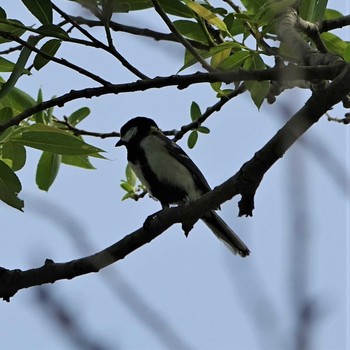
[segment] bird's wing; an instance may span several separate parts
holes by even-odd
[[[177,160],[187,168],[195,179],[197,183],[200,187],[204,194],[205,193],[211,190],[210,186],[202,173],[196,165],[185,152],[182,148],[162,134],[162,138],[167,149]]]

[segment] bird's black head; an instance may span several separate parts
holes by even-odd
[[[127,146],[133,143],[138,142],[144,137],[154,131],[159,130],[158,126],[152,119],[138,116],[130,120],[125,124],[122,127],[120,131],[120,140],[116,143],[116,147],[124,145]]]

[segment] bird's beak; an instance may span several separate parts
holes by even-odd
[[[115,145],[115,147],[119,147],[125,144],[123,140],[121,138]]]

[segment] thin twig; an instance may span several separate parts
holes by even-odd
[[[67,127],[67,129],[73,132],[73,134],[78,135],[82,135],[96,137],[103,139],[107,138],[116,137],[120,137],[120,133],[118,132],[103,133],[87,131],[82,129],[77,128],[70,123],[67,117],[64,117],[64,121],[56,120],[58,123],[63,125]]]
[[[164,41],[179,42],[173,33],[163,33],[148,29],[149,28],[141,28],[130,26],[112,21],[110,21],[110,28],[116,32],[118,31],[134,35],[152,38],[157,41]],[[80,24],[84,24],[90,27],[98,27],[103,26],[103,22],[95,20],[91,20],[81,17],[70,17]],[[200,42],[193,40],[187,39],[190,44],[194,47],[198,49],[205,50],[209,50],[211,47]]]
[[[0,51],[0,55],[6,55],[16,51],[20,51],[22,48],[22,46],[21,45],[17,45],[19,46],[12,47],[2,51]]]
[[[70,62],[65,59],[61,58],[60,59],[54,56],[52,56],[30,44],[17,36],[9,32],[1,31],[0,29],[0,36],[10,39],[17,42],[23,46],[28,48],[32,51],[49,60],[69,68],[81,74],[86,76],[95,81],[99,82],[102,86],[107,86],[111,84],[109,82],[94,74]]]
[[[56,6],[53,5],[53,8],[65,19],[90,40],[94,47],[100,48],[104,50],[112,55],[126,68],[131,72],[141,79],[149,79],[149,77],[144,74],[137,69],[128,62],[114,47],[115,46],[106,45],[102,42],[97,39],[88,32],[77,23],[75,22],[74,18],[68,15]]]
[[[77,23],[76,23],[72,17],[68,15],[58,7],[54,4],[52,2],[52,8],[63,18],[68,22],[75,28],[80,32],[92,42],[98,45],[102,43],[92,35],[88,31],[83,28]]]
[[[326,113],[327,119],[328,121],[332,121],[344,124],[345,125],[349,125],[350,123],[350,113],[346,113],[344,118],[340,118],[332,117],[331,116],[328,112]]]
[[[196,129],[215,112],[218,112],[228,101],[237,96],[245,91],[245,85],[246,84],[242,83],[234,90],[227,95],[228,96],[221,97],[219,101],[213,105],[207,108],[206,110],[199,118],[192,122],[186,125],[182,126],[180,130],[175,132],[174,135],[173,141],[177,141],[181,139],[187,132],[191,130]]]
[[[164,11],[158,0],[151,0],[155,8],[155,9],[160,16],[168,27],[169,29],[183,45],[197,60],[202,66],[205,69],[209,72],[211,72],[215,71],[201,56],[191,44],[180,34]]]

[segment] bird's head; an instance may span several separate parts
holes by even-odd
[[[139,142],[143,138],[151,133],[158,132],[160,131],[156,123],[152,119],[144,117],[139,116],[132,119],[122,126],[120,132],[120,139],[115,146],[118,147],[123,145],[127,146],[132,143]]]

